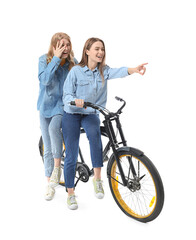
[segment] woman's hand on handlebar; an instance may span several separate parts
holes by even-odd
[[[84,100],[82,99],[75,99],[76,108],[77,107],[83,108],[84,104]]]

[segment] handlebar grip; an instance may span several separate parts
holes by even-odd
[[[119,97],[116,96],[115,99],[119,101],[123,101],[123,99]]]
[[[70,105],[74,105],[75,107],[75,104],[76,106],[75,101],[71,101],[70,104]]]
[[[89,104],[88,102],[84,102],[83,108],[85,108],[90,105]],[[71,101],[70,104],[70,105],[75,106],[76,106],[76,105],[75,101]]]

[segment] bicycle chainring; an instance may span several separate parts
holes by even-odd
[[[88,181],[91,174],[91,172],[89,168],[85,163],[77,162],[76,168],[76,172],[78,175],[79,180],[83,181],[81,182],[86,182]]]

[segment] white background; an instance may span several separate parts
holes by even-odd
[[[0,8],[1,35],[0,40],[1,82],[0,107],[1,115],[0,133],[1,139],[0,207],[1,229],[0,234],[5,236],[0,239],[65,239],[69,237],[84,239],[98,239],[103,238],[117,239],[121,238],[132,239],[160,239],[184,237],[191,239],[194,234],[194,217],[196,213],[195,202],[195,140],[196,136],[195,97],[195,62],[196,50],[195,23],[196,19],[194,1],[169,0],[161,1],[156,0],[140,1],[125,0],[115,1],[95,1],[91,0],[73,1],[25,1],[19,0],[2,2]],[[122,116],[122,121],[129,145],[141,149],[154,163],[161,174],[165,189],[165,202],[163,210],[159,217],[151,223],[143,224],[129,218],[121,212],[113,200],[108,186],[105,166],[102,172],[106,194],[104,200],[100,201],[94,198],[91,180],[87,183],[79,183],[76,192],[78,196],[79,209],[71,212],[66,205],[66,193],[62,187],[57,187],[55,198],[50,202],[46,202],[43,197],[45,186],[44,170],[38,150],[38,140],[40,135],[39,122],[39,115],[36,109],[36,104],[39,90],[37,74],[38,70],[38,57],[47,52],[52,35],[58,31],[66,32],[71,36],[75,57],[80,61],[83,46],[87,38],[95,36],[104,40],[107,54],[106,63],[112,67],[119,67],[123,66],[134,67],[144,62],[148,62],[147,70],[145,76],[133,75],[123,79],[112,80],[108,85],[108,108],[114,110],[118,107],[118,103],[114,100],[114,96],[120,96],[128,102]]]

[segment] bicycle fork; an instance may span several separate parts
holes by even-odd
[[[131,157],[127,157],[129,162],[129,168],[128,179],[125,178],[125,175],[121,165],[118,152],[119,146],[119,144],[123,144],[123,146],[127,147],[127,143],[125,139],[121,124],[119,118],[119,116],[114,117],[116,118],[110,119],[112,118],[103,121],[107,134],[108,132],[108,137],[110,141],[111,145],[110,145],[113,151],[113,154],[116,160],[117,165],[121,176],[122,181],[124,186],[127,186],[128,184],[129,177],[130,173],[131,170],[133,174],[133,176],[136,176],[136,172],[133,164],[132,161]],[[116,125],[119,131],[121,142],[118,143],[115,135],[113,127],[111,121],[112,121],[114,120],[116,121]],[[115,179],[114,179],[114,180],[118,181]],[[111,177],[110,175],[109,177]]]

